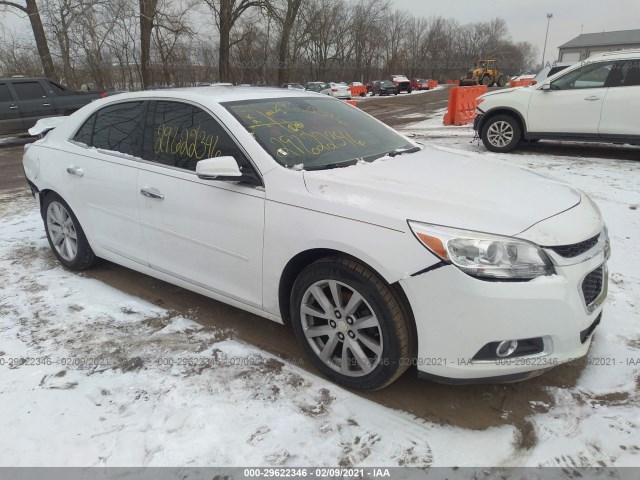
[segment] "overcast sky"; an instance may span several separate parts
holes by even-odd
[[[557,58],[557,47],[583,32],[587,33],[604,31],[635,29],[640,29],[640,0],[457,0],[391,0],[393,5],[397,8],[411,11],[416,16],[436,16],[453,17],[463,23],[489,20],[494,17],[501,17],[506,19],[513,41],[528,41],[538,47],[540,58],[542,54],[548,12],[553,14],[550,26],[546,59],[551,60]],[[0,13],[0,23],[14,31],[24,34],[31,34],[28,21],[12,14]]]
[[[546,13],[552,13],[553,17],[550,24],[547,48],[547,59],[557,59],[558,46],[583,33],[635,29],[640,29],[640,0],[536,0],[532,1],[518,0],[391,0],[395,7],[411,11],[417,16],[437,16],[452,17],[463,23],[489,20],[494,17],[500,17],[506,19],[513,41],[528,41],[537,46],[541,57],[547,23]]]

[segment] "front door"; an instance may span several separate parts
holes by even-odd
[[[252,167],[229,133],[208,113],[193,104],[168,101],[153,102],[145,137],[144,161],[140,166],[137,189],[140,219],[148,254],[148,263],[153,268],[187,282],[256,307],[262,308],[262,261],[265,195],[263,189],[242,183],[199,179],[194,172],[198,160],[224,155],[233,156],[243,171]]]
[[[535,89],[531,96],[528,110],[527,123],[529,132],[533,134],[538,133],[575,134],[587,136],[597,136],[599,123],[605,96],[607,92],[607,79],[612,70],[613,62],[601,62],[587,65],[567,73],[551,82],[549,90]]]

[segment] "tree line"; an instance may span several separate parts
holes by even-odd
[[[203,82],[262,83],[273,84],[316,81],[367,81],[398,73],[442,80],[461,77],[478,58],[496,58],[501,69],[512,76],[536,67],[536,50],[529,42],[513,42],[506,23],[502,18],[465,24],[440,16],[422,17],[394,8],[388,0],[0,0],[0,9],[28,17],[32,32],[29,36],[18,37],[5,28],[0,32],[0,72],[4,75],[44,75],[77,90],[83,85],[106,90],[137,90],[155,85],[185,86]]]

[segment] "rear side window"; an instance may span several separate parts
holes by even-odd
[[[93,130],[96,114],[93,114],[81,127],[73,138],[73,140],[77,142],[82,143],[88,146],[92,145]]]
[[[0,102],[8,102],[13,101],[12,95],[11,94],[6,84],[0,84]]]
[[[91,142],[87,144],[102,149],[142,157],[143,126],[146,112],[146,103],[142,101],[128,102],[106,107],[98,111],[96,115]],[[83,131],[84,125],[79,132]]]
[[[166,101],[156,101],[152,121],[150,125],[151,131],[147,130],[143,158],[160,164],[192,171],[196,171],[196,165],[199,160],[221,156],[234,156],[242,171],[250,165],[234,141],[210,114],[195,106],[185,103]]]
[[[619,70],[618,82],[614,82],[613,86],[640,86],[640,59],[635,59],[619,62],[616,66],[616,70]]]
[[[18,83],[13,83],[13,87],[16,92],[18,99],[23,100],[41,99],[47,96],[42,86],[37,82],[16,82]]]

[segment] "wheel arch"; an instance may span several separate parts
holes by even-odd
[[[387,282],[383,275],[368,263],[355,256],[342,251],[330,248],[313,248],[300,252],[290,259],[283,270],[278,287],[278,298],[279,308],[282,320],[285,325],[291,325],[290,306],[290,298],[294,283],[300,274],[307,266],[320,259],[331,256],[342,257],[348,258],[358,262],[379,276],[385,281],[395,295],[400,305],[407,320],[410,331],[411,345],[411,351],[414,356],[416,354],[418,345],[416,321],[410,304],[407,296],[399,281],[391,283]]]
[[[486,122],[497,115],[505,114],[514,117],[518,122],[522,132],[523,138],[528,138],[528,132],[526,127],[526,123],[522,114],[517,110],[513,108],[507,107],[496,107],[496,108],[489,110],[483,114],[480,120],[478,127],[478,133],[481,133],[483,128],[486,124]]]

